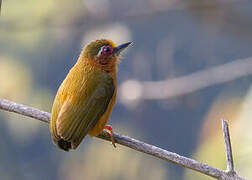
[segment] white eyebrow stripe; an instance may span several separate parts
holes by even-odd
[[[97,55],[99,57],[101,54],[103,50],[103,48],[106,46],[102,46],[99,51]]]

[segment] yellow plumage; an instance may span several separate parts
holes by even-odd
[[[117,79],[116,75],[117,71],[117,65],[118,57],[122,49],[126,48],[131,43],[127,43],[117,47],[111,40],[100,39],[102,40],[91,41],[83,50],[77,62],[70,71],[58,90],[53,104],[50,127],[53,141],[60,148],[67,151],[70,149],[76,149],[88,132],[92,136],[97,136],[104,128],[109,119],[111,113],[116,100],[117,84]]]

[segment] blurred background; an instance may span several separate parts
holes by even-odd
[[[41,109],[50,112],[54,96],[60,84],[76,61],[83,46],[92,39],[109,38],[118,43],[134,41],[134,45],[127,50],[119,66],[119,88],[118,99],[109,123],[113,125],[115,131],[177,153],[202,161],[218,168],[226,169],[225,154],[221,128],[221,117],[229,120],[236,169],[240,175],[250,179],[252,162],[252,133],[251,129],[252,97],[251,78],[252,70],[252,20],[252,2],[247,0],[125,0],[53,0],[36,1],[30,0],[3,0],[0,21],[0,98],[4,98]],[[7,180],[43,180],[47,179],[64,180],[77,180],[84,179],[99,180],[170,179],[177,180],[212,179],[195,172],[163,161],[118,145],[116,149],[108,142],[95,138],[87,137],[76,151],[66,153],[59,150],[51,141],[48,125],[33,119],[1,111],[0,116],[0,178]]]

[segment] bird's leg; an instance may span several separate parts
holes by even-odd
[[[111,125],[106,125],[104,129],[107,133],[109,133],[111,139],[112,145],[116,148],[115,142],[113,134],[113,129]]]

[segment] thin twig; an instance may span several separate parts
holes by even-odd
[[[179,165],[193,170],[220,180],[246,180],[235,173],[230,174],[230,173],[225,171],[208,165],[186,157],[177,154],[146,143],[140,141],[127,136],[121,135],[114,133],[114,136],[116,143],[126,146],[130,148],[153,156],[162,159]],[[0,99],[0,108],[7,111],[14,112],[19,114],[37,119],[43,122],[50,123],[50,113],[45,112],[37,109],[13,102],[4,99]],[[110,141],[110,136],[104,131],[97,137]]]
[[[229,123],[225,120],[222,120],[222,125],[224,138],[226,151],[227,165],[227,171],[232,172],[234,171],[234,166],[233,159],[232,150],[229,131],[228,124]]]

